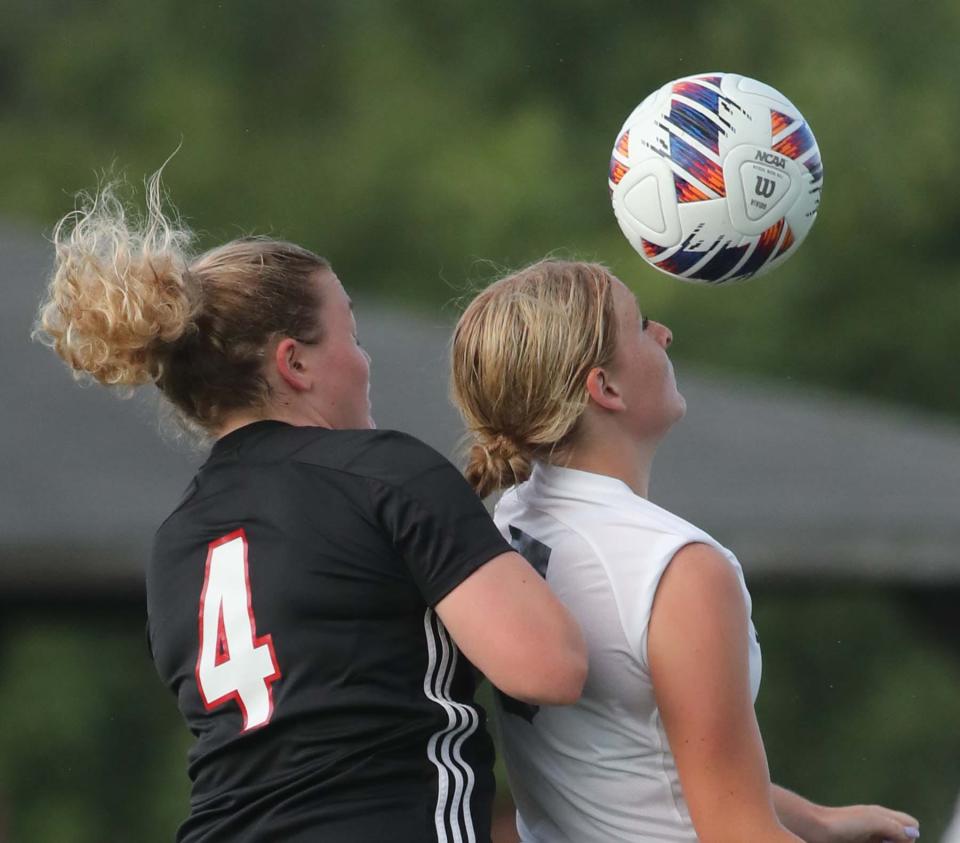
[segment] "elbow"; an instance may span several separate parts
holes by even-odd
[[[588,666],[585,650],[573,649],[549,658],[542,658],[514,682],[509,683],[512,687],[499,687],[503,692],[521,701],[536,705],[569,705],[575,703],[580,699],[587,676]]]
[[[556,601],[557,611],[544,622],[528,625],[519,635],[509,636],[511,647],[506,658],[488,659],[486,665],[479,665],[493,685],[506,695],[531,705],[567,705],[575,703],[580,699],[588,674],[588,654],[586,644],[580,628],[572,616]],[[505,656],[504,650],[500,650],[498,655]]]
[[[566,645],[554,661],[551,672],[553,676],[551,687],[552,695],[550,700],[544,700],[542,704],[565,705],[576,703],[581,697],[588,674],[589,663],[587,647],[579,625],[568,615],[568,629],[565,638]]]
[[[553,689],[552,699],[544,700],[543,704],[560,705],[568,705],[576,703],[581,697],[588,673],[588,664],[585,652],[571,655],[565,668],[558,676]]]
[[[552,669],[554,680],[552,684],[552,697],[548,700],[544,700],[542,704],[565,705],[576,703],[581,697],[588,673],[588,653],[587,646],[580,627],[572,615],[565,611],[565,633],[562,638],[564,645],[555,658]]]

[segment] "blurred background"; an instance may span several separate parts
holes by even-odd
[[[960,172],[953,163],[960,130],[960,4],[953,2],[670,3],[466,0],[220,0],[0,0],[0,350],[5,364],[0,412],[0,702],[0,841],[169,841],[187,809],[186,733],[146,654],[141,570],[152,533],[204,455],[163,426],[150,395],[127,402],[76,385],[51,354],[28,338],[50,264],[49,230],[106,169],[125,172],[134,188],[180,146],[165,175],[171,196],[203,248],[251,232],[284,235],[327,256],[356,300],[361,339],[373,356],[374,410],[379,424],[415,433],[455,458],[460,428],[445,399],[445,344],[461,298],[498,272],[550,253],[605,261],[637,294],[644,312],[673,327],[678,378],[690,411],[658,462],[651,497],[706,528],[739,554],[752,590],[765,667],[758,712],[774,780],[823,803],[881,802],[919,816],[925,840],[940,840],[960,791],[960,387],[956,376],[960,330]],[[742,73],[776,86],[801,109],[817,136],[825,168],[823,203],[812,233],[794,258],[771,276],[722,290],[683,285],[646,267],[621,237],[609,206],[606,182],[610,150],[623,119],[650,90],[677,76],[717,70]],[[509,790],[501,782],[501,811],[509,814]]]

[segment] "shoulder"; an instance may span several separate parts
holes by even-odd
[[[539,490],[529,482],[506,492],[496,509],[495,520],[505,536],[516,526],[529,531],[552,548],[564,564],[553,569],[555,581],[566,580],[571,596],[582,590],[608,593],[614,602],[625,635],[641,665],[647,666],[647,631],[656,601],[677,592],[678,601],[705,601],[713,595],[723,595],[741,605],[749,601],[736,558],[700,528],[649,501],[627,492],[599,496],[555,495],[549,490]]]
[[[310,428],[288,434],[294,447],[288,457],[298,463],[316,466],[378,480],[388,484],[401,485],[422,474],[440,469],[454,469],[447,459],[433,448],[411,435],[395,430],[329,430]]]
[[[677,550],[663,574],[654,600],[653,609],[655,614],[667,613],[691,619],[708,619],[719,614],[723,615],[746,616],[744,592],[739,569],[718,547],[708,544],[698,542],[685,545]]]
[[[649,500],[635,495],[631,501],[622,503],[621,514],[626,521],[666,535],[673,536],[688,543],[698,542],[720,548],[719,543],[705,531],[680,515],[668,510]]]
[[[714,723],[746,715],[751,708],[759,676],[747,605],[735,568],[717,548],[701,544],[692,544],[680,549],[663,575],[651,612],[647,644],[647,663],[657,694],[658,704],[666,719],[669,711],[676,725],[678,717]]]
[[[644,535],[643,548],[649,548],[652,554],[659,555],[661,572],[675,567],[678,560],[692,577],[697,571],[705,577],[716,576],[733,583],[745,591],[741,565],[735,554],[707,532],[682,517],[640,497],[611,514],[611,521],[622,531],[621,540],[631,533],[636,537]],[[638,544],[629,545],[633,554]],[[619,545],[627,547],[622,540]]]
[[[366,429],[333,429],[311,426],[292,426],[287,424],[262,422],[248,427],[239,438],[216,444],[204,470],[226,465],[297,466],[360,481],[373,481],[382,486],[411,489],[417,485],[427,486],[443,480],[447,486],[460,482],[469,488],[462,476],[442,454],[413,436],[396,430]]]

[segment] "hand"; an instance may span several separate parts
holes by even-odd
[[[919,838],[919,822],[908,814],[873,805],[856,805],[823,809],[823,826],[826,832],[824,843],[908,843]]]

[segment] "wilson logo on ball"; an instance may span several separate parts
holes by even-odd
[[[772,180],[758,175],[755,191],[756,195],[766,198],[772,197],[775,188],[775,184]]]

